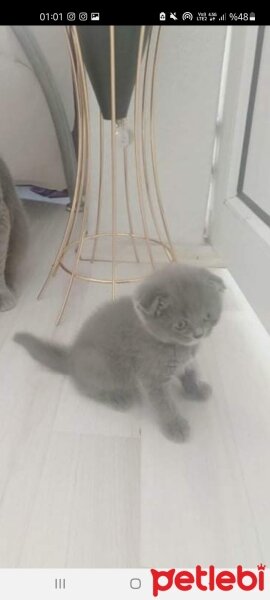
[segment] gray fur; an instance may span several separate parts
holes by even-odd
[[[68,350],[63,346],[55,344],[53,345],[49,343],[41,341],[30,334],[24,333],[17,333],[14,338],[16,342],[26,347],[30,355],[36,360],[44,365],[51,370],[65,374],[68,374]]]
[[[21,202],[17,195],[15,187],[8,169],[3,160],[0,157],[0,311],[4,311],[9,310],[15,306],[16,300],[13,292],[18,277],[18,273],[28,242],[28,229],[26,216]]]
[[[204,399],[212,392],[209,385],[198,380],[193,364],[194,358],[199,346],[199,339],[208,336],[220,318],[222,307],[222,293],[224,285],[221,279],[204,269],[182,265],[170,265],[147,278],[138,288],[133,297],[124,297],[104,305],[86,321],[71,347],[62,349],[53,345],[42,342],[33,336],[25,334],[16,334],[15,340],[25,346],[33,357],[52,369],[69,373],[78,389],[84,394],[115,406],[115,408],[127,408],[142,391],[148,396],[161,429],[167,438],[177,441],[185,439],[188,432],[188,424],[180,415],[172,390],[172,382],[175,377],[181,380],[186,396]]]

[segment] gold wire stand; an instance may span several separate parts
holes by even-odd
[[[60,323],[68,301],[74,280],[110,284],[112,288],[112,297],[115,298],[116,284],[140,281],[141,277],[132,277],[118,278],[116,272],[116,265],[121,262],[129,263],[129,260],[119,260],[116,255],[116,241],[125,238],[131,241],[135,264],[141,262],[137,244],[143,242],[148,258],[147,262],[153,271],[157,266],[152,250],[155,245],[161,247],[168,261],[176,260],[162,203],[158,177],[154,122],[154,97],[156,68],[161,27],[153,27],[145,40],[145,26],[141,27],[137,60],[136,81],[134,99],[134,139],[137,199],[142,230],[141,234],[134,233],[129,187],[128,146],[123,147],[123,167],[126,211],[129,231],[125,233],[119,232],[117,226],[117,159],[116,134],[122,123],[116,121],[115,54],[115,26],[110,26],[111,121],[111,233],[100,232],[103,193],[104,161],[104,122],[100,113],[99,134],[99,180],[97,210],[94,234],[88,235],[88,221],[91,199],[91,147],[89,103],[85,71],[76,26],[68,26],[66,30],[71,62],[78,122],[78,162],[74,194],[65,231],[54,261],[38,297],[39,299],[50,280],[56,273],[59,267],[69,275],[69,281],[64,299],[56,323]],[[111,276],[105,278],[91,277],[80,272],[80,263],[111,262]],[[100,238],[111,238],[111,258],[101,259],[96,257],[97,244]],[[93,243],[91,258],[84,258],[82,254],[85,244],[90,239]],[[64,261],[67,251],[75,249],[72,267],[67,266]],[[149,221],[157,234],[153,237],[149,232]],[[75,228],[80,218],[79,231],[74,241]],[[151,161],[147,162],[147,147]],[[151,189],[154,189],[153,199]],[[146,89],[149,81],[150,87]]]

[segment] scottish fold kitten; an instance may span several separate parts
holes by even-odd
[[[17,195],[11,176],[7,167],[0,157],[0,311],[5,311],[15,307],[16,300],[13,292],[21,262],[27,246],[28,238],[28,229],[26,216],[21,202]]]
[[[142,392],[148,396],[160,427],[166,437],[177,442],[185,439],[188,433],[188,424],[179,413],[177,401],[172,392],[172,383],[174,378],[178,378],[182,383],[184,393],[191,398],[206,399],[211,391],[210,386],[198,379],[193,362],[201,340],[210,334],[220,317],[222,308],[222,295],[224,285],[221,279],[202,268],[174,264],[152,274],[139,285],[133,297],[123,297],[100,307],[85,323],[71,347],[63,347],[41,341],[33,336],[25,333],[17,334],[14,339],[24,346],[34,358],[53,370],[69,374],[77,387],[82,393],[118,408],[127,408]]]

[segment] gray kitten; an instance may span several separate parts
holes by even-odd
[[[13,292],[20,265],[27,246],[28,238],[28,229],[26,216],[21,202],[17,195],[15,187],[8,169],[3,160],[0,157],[0,311],[5,311],[15,307],[16,301]]]
[[[181,381],[186,395],[204,400],[211,392],[210,386],[198,380],[193,363],[201,339],[209,335],[220,318],[222,307],[222,293],[224,285],[221,279],[202,268],[174,264],[156,272],[144,280],[132,297],[123,297],[100,307],[86,322],[71,347],[63,347],[43,342],[31,335],[22,333],[15,335],[15,340],[24,346],[34,358],[54,370],[69,374],[82,393],[119,408],[127,408],[142,391],[148,396],[161,429],[167,438],[177,441],[184,440],[188,432],[188,423],[180,416],[172,391],[172,382],[175,377]]]

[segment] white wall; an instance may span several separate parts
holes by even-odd
[[[7,162],[14,178],[21,183],[33,183],[60,189],[66,186],[60,153],[54,128],[49,110],[41,88],[24,53],[11,28],[6,26],[0,26],[0,153]],[[52,69],[59,80],[61,87],[63,100],[71,126],[74,119],[71,77],[64,28],[58,27],[33,27],[32,30],[36,33],[42,49],[46,48]],[[53,65],[57,67],[56,72]]]
[[[169,215],[173,239],[177,242],[198,243],[202,241],[203,224],[208,191],[219,86],[225,36],[225,27],[197,26],[164,28],[161,40],[159,77],[160,87],[157,118],[160,179],[164,204]]]
[[[173,241],[179,244],[202,244],[205,212],[207,201],[214,137],[217,105],[225,37],[225,27],[201,27],[197,26],[175,27],[162,27],[159,49],[156,86],[156,107],[155,116],[159,175],[162,197]],[[94,95],[90,93],[90,103],[92,116],[94,176],[93,184],[95,198],[97,190],[98,110]],[[125,225],[123,199],[124,193],[123,186],[119,185],[118,201],[119,209],[119,226],[126,230]],[[105,203],[109,198],[110,164],[108,151],[106,155],[106,170],[104,191]],[[110,211],[108,207],[103,223],[105,232],[110,226]],[[136,196],[134,172],[131,181],[131,191],[132,205]],[[133,115],[129,113],[128,126],[132,126]],[[109,147],[109,126],[105,128]],[[121,171],[121,164],[119,159],[117,170]],[[135,223],[139,223],[139,218],[135,219]],[[132,148],[130,154],[132,164]]]
[[[202,26],[174,27],[162,27],[156,88],[157,92],[156,113],[158,160],[161,190],[173,241],[177,243],[201,243],[210,172],[220,74],[224,43],[225,27]],[[51,121],[42,95],[32,73],[24,67],[23,74],[15,76],[9,64],[4,80],[7,87],[7,74],[12,74],[12,85],[8,82],[5,104],[0,98],[0,152],[12,163],[14,176],[19,179],[27,179],[31,176],[51,185],[63,186],[63,175],[59,153]],[[39,40],[58,82],[58,86],[67,108],[69,119],[72,119],[72,104],[71,89],[67,84],[70,73],[66,55],[63,51],[64,33],[60,27],[37,27],[32,29]],[[7,122],[17,110],[21,116],[19,136],[13,124]],[[97,148],[97,128],[95,124],[92,142],[94,154]],[[92,121],[97,118],[97,105],[91,102]],[[9,114],[8,94],[14,96]],[[0,42],[3,36],[8,28],[1,27],[0,32]],[[105,188],[106,202],[110,191]],[[0,84],[2,88],[1,73],[0,69]]]

